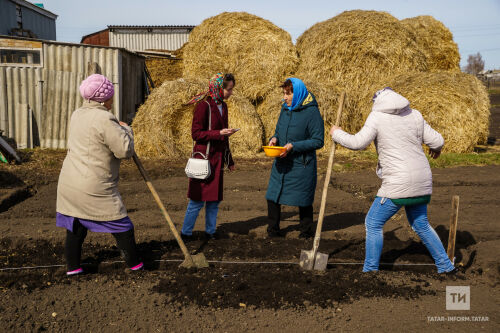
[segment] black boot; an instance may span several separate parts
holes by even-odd
[[[280,229],[279,224],[280,224],[281,206],[277,203],[269,200],[267,201],[268,205],[268,226],[267,230],[269,238],[270,237],[282,237],[283,235]]]
[[[73,231],[67,230],[66,236],[65,247],[65,255],[67,266],[67,272],[71,275],[80,273],[78,270],[81,268],[80,263],[82,246],[85,238],[87,234],[87,229],[80,223],[78,219],[75,219],[73,226]]]
[[[299,207],[300,224],[299,227],[300,232],[299,237],[302,238],[310,238],[314,235],[313,226],[313,209],[312,204],[311,206]]]
[[[184,243],[188,243],[193,241],[195,240],[194,235],[186,235],[181,233],[180,235],[182,240],[183,240]]]
[[[134,228],[124,232],[118,233],[112,233],[116,241],[118,247],[128,267],[132,268],[133,267],[137,267],[141,262],[138,253],[134,235]]]

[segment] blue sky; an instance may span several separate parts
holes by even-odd
[[[461,56],[461,66],[465,66],[468,55],[478,52],[482,54],[487,69],[500,69],[500,0],[388,0],[380,1],[358,0],[341,1],[337,0],[248,0],[244,1],[216,0],[183,0],[171,1],[149,0],[138,1],[126,0],[90,0],[80,1],[58,0],[40,0],[35,2],[43,2],[45,8],[59,15],[57,22],[57,39],[61,41],[79,42],[82,36],[105,28],[109,25],[197,25],[205,18],[216,15],[224,11],[245,11],[267,19],[289,32],[294,40],[315,23],[332,17],[346,10],[363,9],[386,11],[400,19],[421,15],[431,15],[442,22],[451,30],[458,45]]]

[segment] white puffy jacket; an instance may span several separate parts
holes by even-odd
[[[433,150],[440,151],[444,144],[444,139],[439,133],[432,129],[428,123],[424,120],[420,112],[409,107],[409,100],[391,90],[384,90],[375,98],[372,110],[363,127],[357,134],[351,135],[341,130],[334,131],[333,140],[343,146],[353,150],[360,150],[366,148],[374,139],[378,155],[377,175],[382,179],[382,185],[377,194],[378,196],[394,199],[414,197],[432,194],[432,175],[430,166],[422,148],[423,143],[427,145]]]

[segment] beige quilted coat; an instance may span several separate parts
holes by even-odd
[[[115,116],[99,103],[92,101],[85,101],[82,107],[73,112],[71,117],[68,142],[68,151],[60,173],[57,192],[57,212],[79,218],[97,221],[109,221],[119,219],[128,215],[118,190],[119,171],[121,159],[132,157],[134,150],[134,143],[132,129],[127,126],[121,126]]]

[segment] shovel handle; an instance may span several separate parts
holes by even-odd
[[[188,250],[179,234],[166,209],[161,200],[150,179],[140,160],[134,151],[134,153],[132,157],[147,185],[155,200],[159,207],[169,226],[183,253],[185,257],[190,263],[191,265],[195,265],[194,264],[193,260]]]
[[[320,239],[324,217],[328,188],[331,176],[336,146],[335,142],[333,142],[330,152],[327,170],[322,194],[322,198],[319,215],[313,246],[314,258],[316,255],[316,253],[319,246]],[[339,103],[335,125],[339,126],[344,103],[345,96],[345,92],[342,92]]]
[[[454,263],[455,253],[455,249],[456,235],[458,219],[459,205],[459,197],[458,195],[454,195],[452,199],[452,214],[450,218],[449,238],[448,241],[447,254],[450,260]]]

